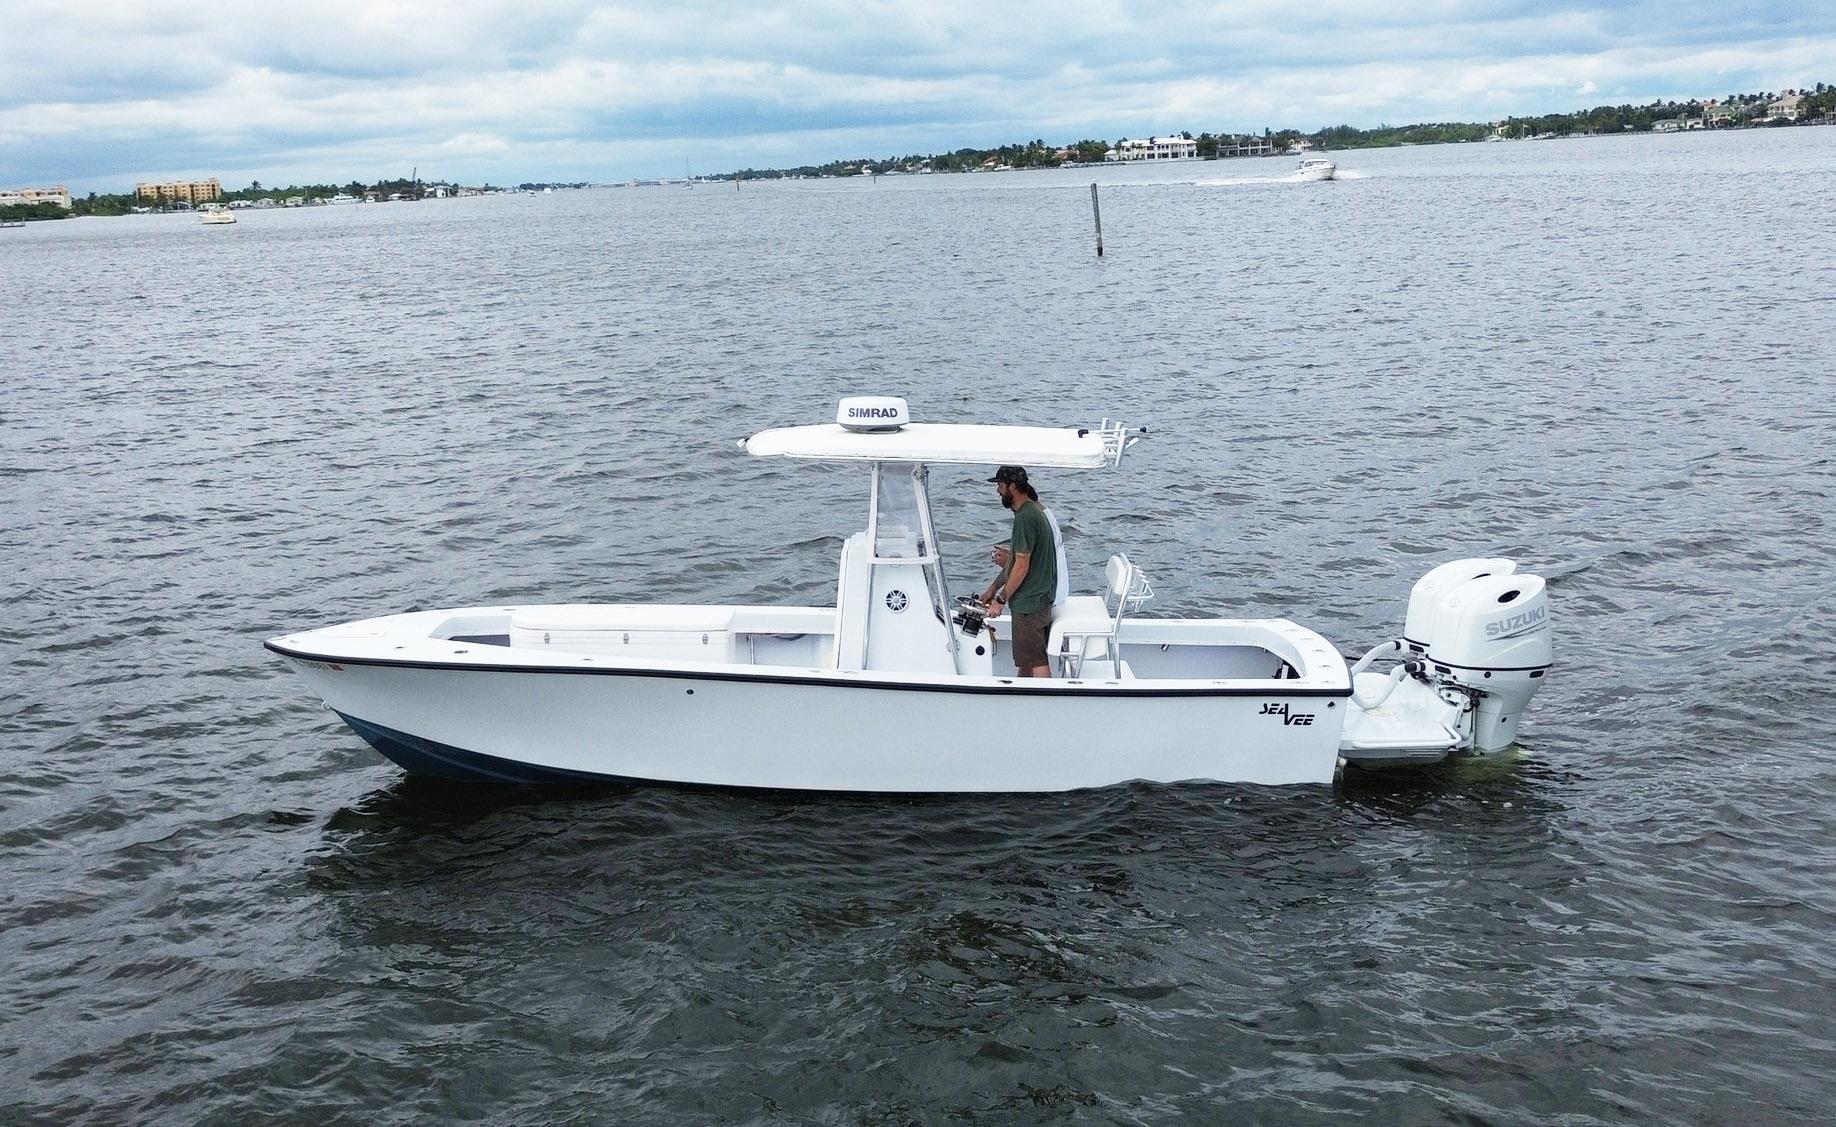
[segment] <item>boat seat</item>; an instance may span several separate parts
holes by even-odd
[[[1048,658],[1056,662],[1061,677],[1098,676],[1096,672],[1086,672],[1086,662],[1094,670],[1100,662],[1107,676],[1127,667],[1120,657],[1119,636],[1123,619],[1153,597],[1152,586],[1124,554],[1111,555],[1105,569],[1106,592],[1103,597],[1083,596],[1070,599],[1054,615],[1047,642]]]
[[[1089,635],[1106,632],[1110,624],[1110,614],[1104,598],[1100,596],[1071,596],[1060,606],[1053,610],[1052,633],[1059,634]]]

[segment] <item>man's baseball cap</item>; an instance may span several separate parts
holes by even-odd
[[[1003,465],[997,469],[996,474],[987,481],[998,483],[1006,483],[1016,485],[1028,485],[1028,477],[1027,472],[1023,467],[1014,465]]]

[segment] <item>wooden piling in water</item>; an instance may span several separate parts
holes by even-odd
[[[1091,198],[1096,239],[1096,253],[1099,258],[1104,254],[1098,193],[1098,186],[1094,181],[1090,187]]]

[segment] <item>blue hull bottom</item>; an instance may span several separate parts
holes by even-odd
[[[612,775],[603,775],[529,765],[436,742],[381,726],[338,712],[341,719],[376,750],[411,774],[466,781],[528,784],[547,783],[603,783],[626,784],[640,781]]]

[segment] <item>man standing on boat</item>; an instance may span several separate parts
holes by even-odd
[[[1053,601],[1054,617],[1069,598],[1068,567],[1064,537],[1054,512],[1041,504],[1051,528],[1056,549],[1055,561],[1057,574],[1057,585]],[[985,606],[991,602],[996,591],[1005,585],[1012,559],[1011,542],[1003,541],[994,546],[990,558],[999,570],[997,575],[982,592],[977,601]],[[1037,492],[1029,486],[1027,492],[1030,499],[1036,502],[1040,500]]]
[[[1011,548],[1012,557],[1004,583],[999,584],[989,605],[995,615],[1004,606],[1011,612],[1013,654],[1019,677],[1048,677],[1050,673],[1046,649],[1058,579],[1057,570],[1058,549],[1051,522],[1032,491],[1024,467],[1002,465],[990,481],[996,484],[1002,505],[1013,512]]]

